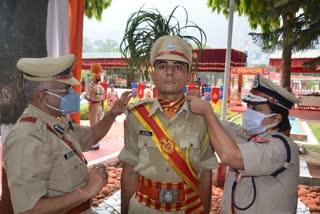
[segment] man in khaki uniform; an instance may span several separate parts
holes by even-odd
[[[109,109],[111,109],[113,107],[114,103],[118,98],[118,95],[114,88],[114,84],[111,84],[110,86],[110,90],[107,95],[108,95],[107,97]]]
[[[55,58],[51,57],[43,58],[23,58],[18,61],[17,68],[23,72],[24,78],[23,87],[29,104],[13,129],[7,137],[3,145],[3,163],[7,176],[14,213],[91,213],[90,202],[92,197],[99,192],[107,182],[107,169],[102,163],[88,170],[82,151],[87,151],[108,132],[116,116],[124,112],[127,103],[130,97],[128,92],[123,95],[113,110],[107,113],[103,119],[93,127],[85,127],[74,123],[66,115],[79,111],[80,96],[70,87],[80,83],[72,76],[71,69],[75,61],[75,55],[68,55]],[[10,210],[0,210],[4,213],[10,213]]]
[[[190,45],[179,36],[162,36],[154,44],[151,51],[151,61],[154,67],[151,77],[158,90],[158,97],[154,100],[147,99],[133,103],[128,108],[125,130],[125,145],[118,158],[124,163],[121,184],[121,213],[209,213],[211,201],[212,179],[212,169],[217,168],[218,162],[208,140],[206,124],[203,117],[192,114],[185,100],[183,89],[188,82],[192,57],[192,50]]]
[[[243,101],[247,103],[247,108],[243,116],[243,121],[242,126],[223,121],[220,124],[210,105],[205,101],[193,96],[187,98],[191,108],[194,113],[203,115],[206,120],[212,145],[216,151],[222,162],[229,166],[229,169],[224,187],[224,191],[221,209],[221,213],[226,214],[232,213],[243,214],[289,214],[296,213],[297,201],[297,193],[299,174],[299,157],[298,148],[291,138],[285,135],[290,129],[290,124],[288,118],[289,110],[293,105],[300,101],[294,95],[267,79],[257,74],[254,80],[252,88],[249,94],[243,97]]]
[[[104,98],[105,92],[104,88],[100,85],[101,77],[101,73],[103,70],[102,66],[99,64],[93,64],[90,69],[92,73],[92,80],[90,84],[89,83],[88,93],[85,97],[88,101],[88,113],[90,124],[91,128],[92,127],[99,121],[103,118],[104,110]],[[92,145],[91,150],[98,150],[100,146],[99,147],[99,143]]]

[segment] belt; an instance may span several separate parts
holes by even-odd
[[[153,200],[158,201],[164,203],[174,203],[178,201],[185,201],[185,193],[184,189],[164,189],[166,188],[156,189],[158,188],[148,186],[143,183],[139,182],[137,189],[137,192]]]
[[[100,103],[102,101],[90,101],[90,103],[95,104],[96,103]]]
[[[150,208],[162,211],[172,212],[185,210],[186,208],[185,192],[184,187],[184,183],[155,182],[142,176],[140,176],[138,186],[135,195],[136,200],[143,205]]]
[[[67,214],[78,214],[87,210],[91,207],[91,201],[90,199],[85,202],[81,204],[67,212]]]

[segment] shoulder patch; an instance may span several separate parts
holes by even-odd
[[[143,98],[145,99],[141,99],[135,102],[129,103],[128,108],[128,110],[132,110],[134,108],[140,105],[148,103],[152,103],[153,101],[154,100],[147,98]]]

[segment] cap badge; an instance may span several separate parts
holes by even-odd
[[[255,88],[257,88],[259,85],[259,79],[257,78],[255,78],[252,83],[252,87]]]
[[[171,43],[169,43],[168,46],[168,51],[172,51],[176,49],[175,48],[173,44]]]

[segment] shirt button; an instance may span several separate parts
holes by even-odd
[[[168,168],[165,169],[167,173],[168,172],[171,170]]]
[[[76,165],[73,167],[76,169],[78,169],[78,166]]]
[[[195,145],[191,144],[190,143],[190,147],[193,147]]]
[[[147,147],[147,143],[144,143],[144,146]]]

